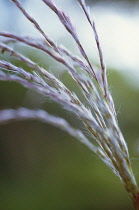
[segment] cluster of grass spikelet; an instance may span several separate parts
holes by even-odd
[[[92,140],[89,140],[85,134],[79,129],[73,128],[65,119],[48,114],[45,110],[31,110],[24,108],[19,108],[15,110],[12,109],[0,110],[0,123],[6,123],[15,120],[26,120],[33,119],[42,121],[53,125],[65,131],[69,134],[74,137],[91,150],[113,171],[115,175],[119,177],[125,188],[129,194],[133,202],[135,209],[139,209],[138,188],[132,170],[127,146],[123,136],[118,125],[114,104],[111,94],[108,87],[106,72],[106,68],[101,47],[94,20],[92,20],[89,10],[83,0],[78,0],[78,2],[83,11],[94,34],[100,63],[100,67],[96,68],[90,61],[78,37],[78,35],[68,15],[57,6],[53,0],[42,0],[57,16],[67,31],[72,37],[79,51],[80,56],[76,56],[62,45],[59,46],[55,41],[46,34],[35,19],[31,17],[27,11],[22,6],[18,0],[11,0],[34,26],[42,36],[43,38],[39,40],[35,38],[31,38],[27,36],[21,36],[6,32],[0,32],[1,39],[0,43],[1,53],[7,52],[30,67],[33,70],[30,72],[11,63],[4,60],[0,60],[0,80],[17,82],[29,89],[32,89],[41,94],[50,98],[71,112],[78,116],[90,134]],[[76,94],[71,91],[55,76],[24,55],[12,49],[9,45],[10,42],[19,42],[23,44],[42,51],[64,66],[73,79],[78,85],[90,108],[86,107],[76,95]]]

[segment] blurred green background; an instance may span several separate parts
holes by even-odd
[[[0,126],[0,209],[3,210],[68,210],[97,210],[101,209],[114,210],[129,210],[133,209],[132,204],[127,194],[119,180],[94,154],[76,140],[60,130],[49,125],[34,121],[25,121],[23,122],[15,122]],[[139,159],[139,89],[132,85],[124,75],[120,73],[113,68],[108,70],[108,75],[109,84],[115,103],[120,127],[128,144],[132,164],[137,180],[139,181],[138,165]],[[20,85],[12,82],[0,82],[0,109],[7,108],[17,108],[21,106],[31,108],[42,108],[53,114],[64,117],[75,127],[82,127],[74,115],[50,100],[24,88]],[[78,91],[77,87],[70,77],[65,72],[58,76],[65,84],[80,96],[80,92]],[[41,55],[27,48],[22,48],[25,54],[40,64]],[[49,67],[54,64],[49,59],[48,63],[42,61],[41,65]],[[13,63],[24,67],[24,65],[12,59]],[[11,59],[5,53],[1,58]]]

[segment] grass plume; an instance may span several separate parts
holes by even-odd
[[[89,10],[83,0],[77,0],[84,13],[92,29],[96,43],[100,64],[100,68],[96,69],[89,59],[86,52],[79,39],[78,34],[69,17],[65,12],[58,8],[54,1],[50,0],[42,0],[45,6],[47,6],[56,14],[66,30],[72,37],[79,50],[80,58],[61,45],[59,46],[54,40],[45,33],[38,23],[23,7],[18,0],[11,0],[19,9],[23,14],[34,26],[42,36],[41,40],[34,39],[27,36],[21,36],[7,32],[0,32],[0,36],[4,38],[0,43],[1,53],[7,52],[30,67],[33,70],[30,72],[4,60],[0,60],[0,80],[17,82],[29,89],[32,89],[41,94],[50,98],[75,114],[83,123],[88,130],[92,138],[92,142],[85,136],[81,130],[73,128],[67,121],[61,118],[50,115],[44,110],[31,110],[23,108],[3,110],[0,111],[0,124],[7,123],[13,120],[28,120],[33,119],[48,123],[58,127],[77,139],[95,153],[120,179],[131,198],[136,209],[139,209],[138,194],[138,188],[132,169],[130,161],[128,149],[124,138],[118,125],[114,103],[110,92],[108,86],[106,71],[106,67],[101,46],[95,24],[94,20],[92,20]],[[73,79],[78,85],[86,100],[90,106],[90,109],[83,104],[80,99],[55,76],[27,57],[9,47],[8,42],[19,42],[26,45],[44,52],[56,61],[64,66]],[[93,143],[93,142],[97,142],[97,146]]]

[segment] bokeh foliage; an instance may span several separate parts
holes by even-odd
[[[117,177],[90,151],[74,139],[63,132],[51,126],[42,123],[25,121],[26,122],[14,122],[0,127],[0,169],[1,173],[0,178],[0,191],[1,209],[6,210],[14,210],[18,209],[23,210],[29,209],[30,210],[47,210],[45,209],[54,210],[64,209],[69,210],[74,209],[79,210],[104,209],[115,209],[124,210],[133,209],[127,195]],[[138,166],[136,157],[138,157],[137,142],[139,134],[138,128],[139,126],[139,114],[138,110],[139,98],[139,90],[135,89],[126,81],[126,77],[120,75],[117,71],[109,70],[109,83],[116,106],[120,126],[127,141],[133,162],[134,174],[138,173]],[[21,106],[32,108],[43,108],[52,113],[66,118],[70,123],[76,127],[82,126],[72,113],[65,111],[58,105],[54,103],[50,100],[40,96],[34,92],[29,91],[18,84],[6,82],[0,82],[0,108],[17,108]],[[66,85],[71,87],[79,95],[77,87],[65,72],[59,76]],[[14,64],[22,66],[20,62],[13,60]],[[35,61],[35,57],[32,52],[31,56]]]

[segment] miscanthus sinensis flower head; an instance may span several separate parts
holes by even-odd
[[[74,128],[64,119],[50,115],[44,110],[31,110],[24,108],[1,110],[0,113],[0,123],[6,123],[15,120],[26,120],[33,119],[42,121],[53,125],[65,131],[78,140],[99,156],[99,157],[120,179],[133,201],[134,205],[138,208],[137,200],[138,188],[132,170],[127,146],[118,124],[113,100],[110,92],[108,86],[106,71],[106,67],[99,39],[94,20],[91,17],[89,9],[83,0],[78,0],[78,2],[83,11],[94,34],[94,38],[96,43],[100,64],[98,69],[92,64],[78,36],[78,33],[73,25],[69,16],[55,4],[54,0],[42,0],[45,6],[48,6],[57,16],[67,32],[71,35],[79,51],[80,56],[76,56],[62,45],[58,45],[53,39],[46,34],[39,24],[23,7],[18,0],[11,0],[19,9],[27,19],[31,22],[41,35],[43,39],[38,39],[27,36],[21,36],[8,32],[0,32],[1,39],[0,44],[1,53],[7,52],[12,56],[21,61],[31,68],[31,73],[24,69],[4,60],[0,60],[0,80],[17,82],[29,89],[32,89],[44,96],[49,97],[54,101],[60,104],[65,108],[76,115],[82,122],[90,134],[92,140],[89,140],[85,134],[79,129]],[[86,107],[77,96],[76,94],[69,89],[54,75],[47,70],[16,50],[12,49],[9,45],[10,42],[18,42],[44,52],[56,61],[64,66],[73,79],[78,85],[90,108]]]

